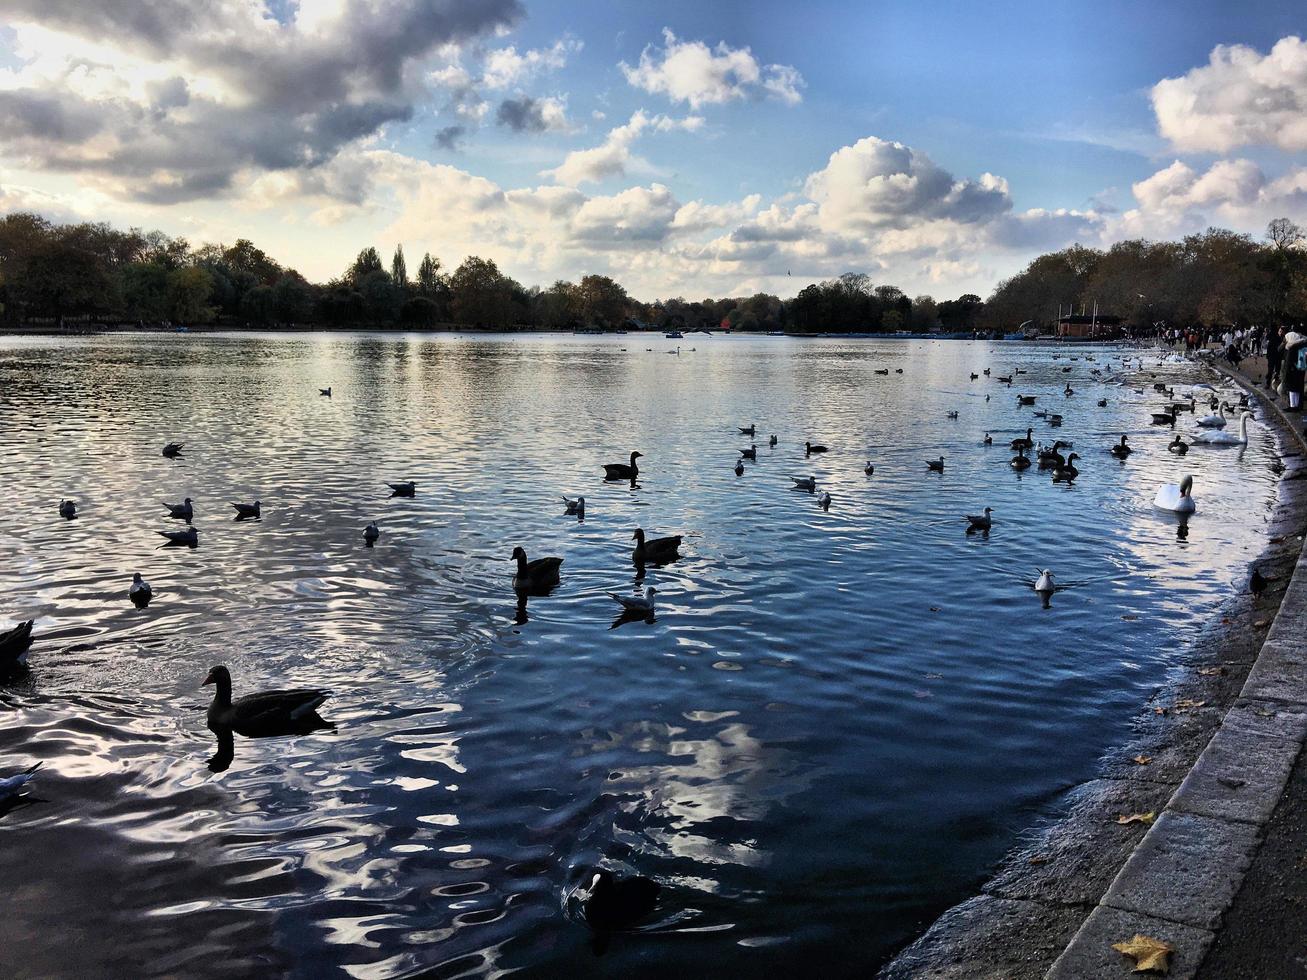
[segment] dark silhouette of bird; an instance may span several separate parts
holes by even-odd
[[[1260,597],[1268,585],[1268,581],[1255,567],[1252,571],[1249,582],[1249,587],[1250,591],[1254,597]]]
[[[618,880],[605,868],[594,871],[582,902],[586,923],[594,930],[604,932],[625,929],[646,917],[654,910],[661,885],[640,875]]]

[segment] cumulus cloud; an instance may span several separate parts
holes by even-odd
[[[517,132],[544,132],[549,130],[564,131],[569,129],[565,104],[561,99],[547,98],[536,99],[529,96],[520,97],[502,100],[497,111],[497,120],[499,124]]]
[[[599,146],[570,152],[558,167],[540,173],[557,183],[573,186],[588,182],[597,182],[606,178],[625,174],[629,166],[638,160],[632,152],[632,146],[640,135],[647,130],[666,132],[674,130],[695,131],[701,128],[704,121],[702,117],[694,116],[676,119],[663,115],[650,116],[638,109],[626,123],[611,130]]]
[[[583,46],[580,41],[568,38],[558,41],[548,49],[529,49],[519,54],[516,48],[512,46],[492,51],[485,56],[482,79],[484,85],[489,88],[500,89],[521,86],[539,74],[560,69],[566,65],[569,57],[581,51]]]
[[[1160,132],[1177,150],[1227,152],[1239,146],[1273,146],[1291,152],[1307,150],[1307,42],[1293,35],[1280,39],[1266,56],[1246,45],[1217,46],[1211,53],[1208,64],[1192,69],[1181,77],[1164,79],[1153,86],[1151,97]]]
[[[712,49],[701,41],[682,41],[669,29],[663,29],[664,47],[660,50],[647,45],[635,67],[622,61],[620,67],[629,84],[650,93],[664,95],[672,101],[686,102],[695,110],[707,104],[720,104],[740,99],[770,96],[792,105],[801,101],[802,76],[793,66],[777,65],[761,66],[749,48],[732,48],[723,41]]]

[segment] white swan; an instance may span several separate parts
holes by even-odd
[[[1226,426],[1227,420],[1224,414],[1225,403],[1221,403],[1217,414],[1210,414],[1196,420],[1197,425],[1204,428],[1215,428],[1222,429]]]
[[[647,587],[645,597],[633,596],[625,596],[614,593],[607,594],[621,605],[625,612],[649,615],[654,611],[654,596],[658,590],[652,587]]]
[[[1154,500],[1154,507],[1182,514],[1191,514],[1196,512],[1196,503],[1191,493],[1192,489],[1193,479],[1191,475],[1186,475],[1179,484],[1164,484],[1158,490]]]
[[[1241,416],[1238,436],[1222,430],[1212,431],[1205,431],[1194,436],[1192,441],[1196,444],[1215,445],[1246,445],[1248,441],[1248,434],[1247,430],[1248,422],[1254,415],[1250,412],[1244,411]]]

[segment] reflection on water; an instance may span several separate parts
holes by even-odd
[[[1040,804],[1093,768],[1259,550],[1274,491],[1271,437],[1255,424],[1246,451],[1194,446],[1182,461],[1166,451],[1172,430],[1149,424],[1160,398],[1146,376],[1134,388],[1101,383],[1089,373],[1111,359],[1029,345],[712,338],[672,359],[617,338],[337,336],[20,338],[0,342],[0,478],[9,490],[0,624],[38,619],[30,671],[0,688],[0,772],[44,760],[39,803],[6,814],[0,874],[19,885],[0,936],[33,973],[394,977],[535,968],[578,975],[755,974],[760,968],[862,975],[933,912],[967,894]],[[299,686],[329,689],[332,730],[254,738],[209,733],[198,679],[214,663],[228,664],[244,692]],[[564,898],[596,866],[661,883],[656,921],[595,951]],[[1034,442],[1076,450],[1075,482],[1011,468],[1009,443],[1031,427]],[[512,548],[565,558],[559,584],[534,597],[512,585]],[[157,502],[190,498],[200,546],[159,547]],[[1193,472],[1200,511],[1185,523],[1150,506],[1156,487]],[[632,563],[636,527],[684,535],[679,561]],[[608,594],[633,597],[656,590],[656,613],[627,619]],[[757,456],[737,478],[741,421],[758,425]],[[137,570],[153,584],[154,600],[138,609],[121,594]],[[585,520],[561,512],[558,496],[585,493]],[[639,446],[638,478],[604,479]],[[968,535],[965,516],[994,508],[990,531]],[[261,501],[258,519],[233,520],[231,501]],[[1126,433],[1135,452],[1121,462],[1107,451]],[[1015,394],[1066,417],[1053,427]],[[1058,590],[1042,597],[1032,586],[1047,567]],[[77,521],[60,518],[59,500],[76,499]],[[1187,391],[1175,366],[1157,376]],[[377,522],[376,548],[360,531]]]

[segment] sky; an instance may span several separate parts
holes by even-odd
[[[557,0],[0,0],[0,212],[35,210],[53,219],[161,229],[197,244],[246,238],[316,282],[340,275],[362,247],[404,248],[410,269],[428,251],[451,270],[467,255],[487,257],[527,286],[606,273],[640,299],[796,293],[805,284],[851,271],[938,299],[990,291],[1040,253],[1075,243],[1103,247],[1127,238],[1171,239],[1216,225],[1260,235],[1273,217],[1307,220],[1307,9],[1280,2],[1200,0],[1013,2],[660,2]]]

